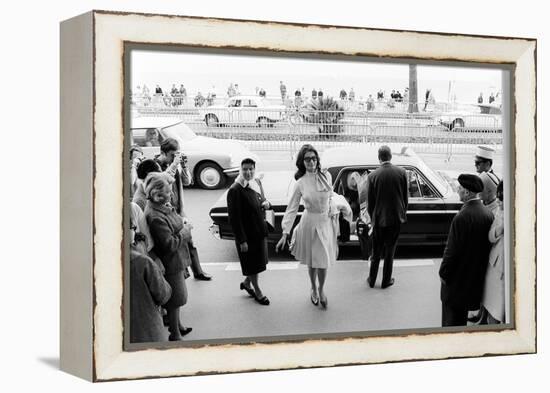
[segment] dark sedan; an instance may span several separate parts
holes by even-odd
[[[431,170],[420,157],[410,148],[404,148],[399,152],[393,154],[393,164],[403,167],[407,172],[409,183],[409,202],[407,214],[407,223],[403,225],[399,240],[400,245],[440,245],[446,243],[451,221],[462,205],[452,185],[452,177],[444,176]],[[332,174],[334,191],[343,194],[347,186],[348,175],[355,171],[364,176],[379,167],[376,147],[358,145],[354,146],[327,149],[321,158],[322,165]],[[281,223],[294,182],[293,172],[268,172],[262,181],[266,195],[272,204],[275,212],[276,222],[275,230],[269,234],[268,240],[273,243],[279,240],[282,231]],[[210,210],[210,216],[213,222],[211,228],[212,234],[222,239],[234,239],[227,212],[226,195],[224,193]],[[357,244],[357,235],[341,236],[340,244]],[[342,234],[349,233],[349,224],[341,219],[341,229]],[[297,223],[302,213],[298,213]],[[300,212],[304,209],[301,205]]]

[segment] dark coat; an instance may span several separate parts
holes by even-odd
[[[454,307],[465,307],[470,310],[479,309],[491,245],[488,239],[488,235],[493,219],[493,215],[482,203],[478,198],[465,203],[461,210],[453,219],[439,272],[442,281],[441,290],[441,301]]]
[[[156,204],[148,201],[146,206],[145,213],[150,232],[155,244],[152,251],[157,255],[162,262],[165,269],[165,274],[169,275],[181,272],[190,265],[190,256],[188,246],[188,239],[183,236],[180,232],[183,227],[182,217],[178,215],[173,207],[165,205]]]
[[[244,242],[250,242],[255,240],[259,240],[267,236],[267,225],[265,221],[264,213],[261,206],[262,198],[258,193],[249,187],[243,188],[239,183],[235,183],[228,189],[227,200],[229,220],[235,235],[236,241],[240,244]]]
[[[132,248],[131,252],[130,267],[130,342],[157,342],[166,340],[166,333],[164,328],[159,306],[167,302],[171,295],[171,288],[164,278],[160,268],[151,259]]]
[[[372,222],[375,226],[382,227],[389,227],[405,223],[407,219],[406,215],[408,203],[408,184],[405,170],[388,162],[384,162],[380,167],[368,175],[368,198],[367,209]]]
[[[267,225],[264,216],[264,212],[261,206],[263,199],[261,195],[249,187],[244,188],[238,183],[234,183],[227,192],[227,201],[229,220],[234,233],[243,275],[249,275],[256,274],[265,270],[267,262],[267,254],[266,239],[268,232]],[[240,252],[240,244],[245,242],[248,244],[248,252],[244,253]]]

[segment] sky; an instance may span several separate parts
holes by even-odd
[[[325,93],[337,97],[341,89],[348,91],[353,87],[357,98],[361,97],[366,98],[371,93],[375,98],[377,90],[384,90],[388,95],[393,89],[403,91],[408,85],[409,68],[407,64],[386,63],[335,59],[317,59],[248,55],[201,53],[181,51],[154,51],[132,50],[130,60],[132,89],[145,84],[152,90],[158,83],[166,92],[174,83],[178,88],[182,82],[191,96],[200,90],[203,94],[213,90],[220,96],[225,96],[229,83],[238,83],[241,94],[254,94],[256,87],[264,88],[268,95],[279,95],[279,83],[283,80],[289,92],[303,87],[309,96],[312,89],[322,88]],[[501,91],[502,73],[500,69],[417,65],[419,95],[421,100],[426,89],[431,89],[437,101],[448,101],[450,84],[453,92],[459,102],[475,102],[481,91],[486,98],[491,93]]]

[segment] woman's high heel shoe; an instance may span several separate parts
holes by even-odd
[[[328,299],[325,295],[324,299],[320,298],[320,304],[323,309],[326,309],[328,305]]]
[[[317,306],[319,303],[319,297],[314,295],[316,294],[314,292],[312,289],[310,298],[313,305]]]

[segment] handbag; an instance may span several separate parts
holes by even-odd
[[[268,229],[270,232],[275,230],[275,215],[274,210],[270,208],[271,209],[268,209],[264,210],[264,214],[265,220],[268,225]],[[261,194],[261,198],[262,202],[266,200],[262,183],[261,183],[260,179],[255,179],[260,188]]]

